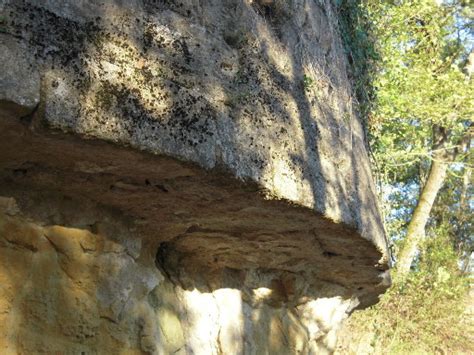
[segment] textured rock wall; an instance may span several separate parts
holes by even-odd
[[[5,353],[117,353],[257,354],[330,353],[335,345],[337,328],[352,309],[373,304],[389,284],[387,251],[368,161],[361,124],[357,118],[335,14],[331,1],[169,0],[98,1],[0,0],[0,280],[0,324],[0,352]]]
[[[338,296],[312,299],[288,308],[285,287],[294,284],[294,276],[289,273],[281,280],[277,280],[270,270],[256,270],[245,274],[229,269],[225,276],[226,283],[234,283],[233,287],[211,289],[206,292],[174,284],[157,266],[154,257],[143,250],[144,246],[121,216],[93,206],[85,201],[74,201],[42,192],[37,197],[41,202],[20,198],[25,206],[30,205],[29,217],[21,213],[14,198],[0,197],[0,320],[2,327],[0,334],[0,350],[2,354],[57,353],[102,353],[209,354],[260,354],[327,353],[335,346],[336,332],[347,311],[353,307],[351,301]],[[44,225],[34,222],[34,218],[46,214],[61,225]],[[72,224],[94,225],[88,229],[63,226],[67,219]],[[280,293],[273,291],[271,284],[280,281]],[[29,191],[28,196],[37,195]]]
[[[39,122],[52,128],[129,145],[141,149],[195,162],[206,168],[220,167],[239,177],[255,181],[275,195],[315,209],[331,219],[357,227],[362,236],[384,248],[383,233],[376,205],[361,125],[356,117],[336,16],[330,1],[300,0],[289,2],[274,0],[260,6],[261,1],[200,1],[194,0],[172,1],[135,0],[131,1],[52,1],[2,0],[2,60],[10,76],[18,76],[18,64],[34,68],[23,83],[32,83],[28,90],[42,90]],[[39,103],[39,92],[29,92],[28,107]],[[39,75],[34,72],[40,71],[41,83],[33,80]]]

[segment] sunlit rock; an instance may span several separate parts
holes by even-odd
[[[330,1],[150,1],[52,1],[0,0],[0,263],[0,324],[0,353],[41,353],[268,354],[320,354],[333,352],[339,327],[353,309],[373,304],[389,285],[388,254],[366,151],[363,129],[357,115],[335,11]]]

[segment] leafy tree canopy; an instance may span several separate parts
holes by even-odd
[[[374,81],[376,96],[376,104],[370,116],[370,131],[372,135],[372,143],[378,164],[383,167],[391,180],[405,181],[416,178],[419,164],[429,165],[425,160],[432,157],[432,126],[437,125],[444,127],[449,133],[449,141],[444,149],[455,148],[470,125],[474,112],[474,88],[470,75],[466,71],[466,64],[472,49],[472,37],[469,32],[472,25],[472,10],[467,6],[466,1],[455,1],[445,2],[429,0],[396,1],[368,1],[366,7],[373,21],[372,26],[373,36],[377,39],[375,44],[381,60],[377,63],[378,69]],[[465,158],[459,154],[458,161]]]

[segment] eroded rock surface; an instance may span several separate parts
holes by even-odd
[[[335,345],[337,328],[354,304],[342,287],[320,280],[311,287],[300,274],[289,272],[279,273],[274,270],[254,268],[249,270],[225,268],[220,275],[212,275],[214,270],[202,270],[182,285],[160,269],[159,261],[125,218],[116,212],[94,207],[84,200],[80,201],[43,193],[29,191],[19,196],[20,205],[32,206],[28,217],[21,213],[13,198],[1,198],[0,227],[0,322],[5,325],[0,333],[0,349],[2,354],[31,353],[115,353],[119,350],[125,353],[190,354],[258,354],[329,353]],[[33,218],[45,214],[61,224],[38,224]],[[215,279],[212,286],[202,281],[211,276]],[[67,219],[74,227],[63,227]],[[304,289],[314,288],[310,297]],[[188,261],[182,260],[185,265],[193,267]],[[26,195],[40,199],[31,201]]]
[[[1,323],[12,325],[0,331],[0,350],[4,353],[58,352],[113,353],[119,349],[129,353],[263,354],[321,353],[333,351],[338,326],[352,309],[376,302],[378,295],[388,287],[388,257],[361,126],[357,118],[333,5],[328,1],[150,1],[36,1],[2,0],[0,22],[0,196]]]

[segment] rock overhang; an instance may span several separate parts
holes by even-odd
[[[311,49],[314,40],[301,36],[302,53],[293,53],[285,47],[295,39],[295,27],[308,36],[332,20],[330,4],[320,7],[297,2],[284,11],[302,11],[321,20],[310,25],[280,21],[275,35],[248,3],[215,4],[203,7],[202,12],[222,11],[231,23],[231,11],[239,11],[246,19],[232,41],[222,26],[210,27],[200,23],[191,2],[182,9],[151,8],[148,2],[138,2],[130,13],[114,2],[104,7],[86,2],[78,17],[70,17],[70,7],[51,4],[39,6],[27,2],[7,1],[3,5],[9,19],[7,33],[2,35],[2,56],[12,69],[4,72],[1,83],[11,91],[2,91],[0,168],[4,191],[16,191],[19,202],[25,192],[52,190],[73,198],[85,198],[120,211],[134,220],[135,227],[156,255],[158,266],[174,281],[186,287],[204,289],[228,286],[225,275],[234,274],[237,286],[247,272],[271,270],[273,276],[261,282],[276,293],[273,301],[297,304],[305,299],[328,296],[358,297],[364,306],[374,302],[387,286],[388,257],[361,127],[352,106],[344,61],[336,57],[341,45],[334,33],[318,37],[317,49]],[[307,74],[319,74],[309,67],[307,59],[323,55],[331,57],[320,69],[324,75],[338,70],[338,74],[322,80],[316,94],[301,81]],[[103,142],[104,139],[157,154],[145,153]],[[19,83],[16,88],[7,81],[8,75]],[[326,283],[339,286],[327,289]]]
[[[291,283],[291,295],[281,296],[287,302],[297,304],[309,298],[340,296],[359,297],[361,302],[372,302],[387,287],[386,274],[387,267],[383,260],[383,254],[370,242],[360,237],[354,228],[336,223],[315,212],[285,200],[273,200],[255,183],[239,181],[227,173],[205,170],[198,166],[171,158],[152,155],[96,140],[85,140],[58,132],[32,130],[23,122],[2,117],[1,129],[2,133],[0,160],[2,186],[0,190],[1,195],[15,197],[22,209],[29,196],[34,196],[38,204],[50,193],[59,194],[72,199],[86,199],[120,212],[130,220],[136,235],[155,253],[158,267],[174,281],[186,288],[205,290],[237,286],[221,282],[230,271],[242,278],[250,270],[268,270]],[[326,284],[338,284],[339,288],[325,293],[320,287]],[[36,220],[48,220],[39,212],[29,216]],[[264,285],[274,289],[270,280]],[[89,225],[72,225],[90,229]]]

